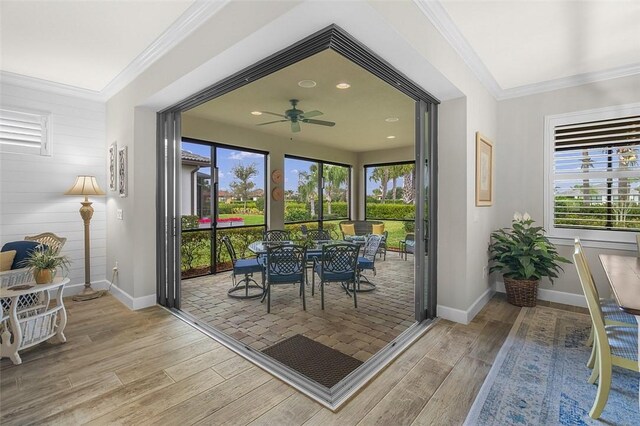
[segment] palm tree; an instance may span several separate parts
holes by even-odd
[[[298,192],[301,200],[310,204],[310,210],[311,218],[315,217],[315,200],[317,197],[317,193],[318,171],[317,164],[312,164],[309,169],[309,172],[299,172],[298,179]]]
[[[384,203],[386,198],[388,188],[388,184],[390,177],[390,173],[389,166],[385,166],[381,167],[375,167],[369,180],[380,183],[380,187],[382,194],[382,203]]]
[[[408,164],[403,166],[404,167],[403,172],[403,201],[407,204],[414,203],[415,199],[415,164]]]
[[[340,166],[330,165],[324,165],[323,169],[324,189],[324,195],[327,201],[327,214],[332,215],[332,201],[340,199],[343,194],[346,202],[346,190],[344,195],[341,185],[347,182],[348,178],[348,168]]]

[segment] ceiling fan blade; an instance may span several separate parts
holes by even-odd
[[[283,118],[287,118],[286,116],[280,113],[276,113],[267,111],[259,111],[262,112],[264,114],[268,114],[276,116]]]
[[[278,120],[274,121],[268,122],[256,124],[256,126],[260,126],[265,125],[276,123],[285,122],[290,121],[288,120]]]
[[[295,121],[297,122],[291,122],[291,128],[292,132],[297,133],[295,132],[300,132],[301,129],[300,126],[299,122]]]
[[[302,114],[301,115],[302,118],[309,118],[321,115],[323,115],[322,111],[314,110],[312,111],[306,112]]]
[[[308,119],[304,118],[306,119],[301,120],[305,123],[320,125],[332,127],[337,123],[333,122],[320,120]]]

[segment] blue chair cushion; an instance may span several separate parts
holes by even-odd
[[[358,266],[362,269],[373,269],[374,267],[374,261],[368,259],[364,257],[358,257]]]
[[[333,272],[323,271],[321,263],[315,266],[315,271],[320,277],[322,281],[330,282],[334,282],[349,281],[355,279],[355,272],[337,273]]]
[[[18,269],[24,267],[23,262],[25,260],[29,257],[30,253],[34,251],[38,246],[43,245],[46,249],[45,245],[35,241],[16,241],[12,242],[5,243],[0,252],[15,250],[16,252],[11,268],[12,269]]]
[[[234,265],[234,274],[244,274],[256,272],[263,272],[263,266],[258,259],[238,259]]]
[[[638,361],[638,327],[614,326],[607,326],[605,327],[611,350],[612,355],[615,356],[628,359],[634,361]]]
[[[613,321],[633,325],[637,325],[637,322],[634,316],[625,312],[621,310],[618,304],[614,300],[610,299],[601,299],[600,303],[602,311],[605,321]]]
[[[298,274],[282,275],[272,274],[268,274],[267,279],[268,283],[271,284],[297,283],[303,281],[304,274],[300,273]]]

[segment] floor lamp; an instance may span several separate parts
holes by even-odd
[[[102,296],[105,292],[104,290],[96,291],[91,287],[90,268],[90,221],[93,215],[94,211],[92,204],[88,199],[88,195],[104,196],[105,194],[98,185],[95,176],[78,176],[74,184],[64,195],[85,196],[84,201],[81,202],[82,206],[79,211],[84,223],[85,284],[82,292],[74,296],[72,300],[81,301],[94,299]]]

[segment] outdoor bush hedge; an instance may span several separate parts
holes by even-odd
[[[415,218],[415,206],[412,204],[367,204],[366,209],[366,216],[370,219],[405,219],[409,218],[411,219]]]

